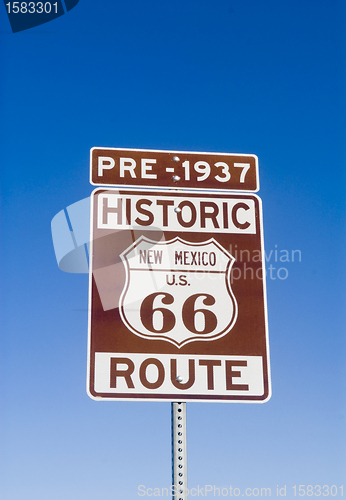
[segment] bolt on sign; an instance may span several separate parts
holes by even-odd
[[[258,158],[254,155],[247,155],[216,153],[187,152],[107,148],[92,148],[90,154],[91,172],[90,183],[96,185],[131,187],[135,186],[186,189],[196,188],[200,190],[245,191],[257,192],[259,188],[258,167]]]
[[[88,393],[93,399],[245,402],[264,402],[270,398],[270,386],[261,202],[257,195],[250,193],[213,193],[175,190],[108,188],[101,187],[92,193],[92,218],[90,260],[90,298],[88,368]]]

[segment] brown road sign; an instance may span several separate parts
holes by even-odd
[[[186,189],[229,191],[240,191],[255,192],[259,190],[258,169],[258,160],[256,155],[192,152],[105,148],[91,148],[90,158],[91,172],[90,182],[95,185],[130,187],[154,187]]]
[[[270,398],[270,387],[264,271],[264,256],[260,197],[253,194],[211,194],[191,192],[120,190],[100,188],[94,191],[92,197],[92,227],[90,257],[90,298],[88,394],[95,399],[129,400],[134,398],[142,400],[264,402]]]

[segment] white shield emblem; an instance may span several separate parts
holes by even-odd
[[[206,241],[195,243],[189,242],[177,237],[169,241],[157,242],[142,236],[120,255],[126,270],[126,282],[120,298],[120,314],[123,322],[132,332],[143,338],[168,341],[179,347],[194,341],[210,341],[220,338],[229,332],[235,324],[238,312],[235,298],[231,289],[230,272],[235,258],[212,238]]]

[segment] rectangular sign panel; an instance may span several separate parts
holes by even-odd
[[[258,160],[256,155],[248,155],[217,153],[189,152],[128,149],[105,148],[91,148],[90,160],[91,170],[91,183],[95,185],[103,185],[124,187],[145,186],[167,188],[230,191],[247,191],[255,192],[259,190],[258,171]]]
[[[117,190],[100,188],[94,191],[92,197],[92,226],[90,256],[90,295],[88,393],[94,399],[130,400],[135,398],[143,400],[264,402],[270,398],[270,386],[263,248],[261,199],[255,194],[210,194],[158,191]]]

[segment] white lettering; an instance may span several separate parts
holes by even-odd
[[[131,172],[130,173],[130,174],[132,178],[136,178],[135,170],[136,164],[135,160],[131,158],[120,158],[119,161],[120,177],[125,177],[125,171]]]
[[[98,158],[98,176],[102,177],[103,175],[103,171],[105,170],[109,170],[115,167],[115,161],[114,159],[110,157],[105,157],[101,156],[99,157]]]
[[[141,496],[145,496],[146,494],[146,492],[145,485],[139,485],[138,488],[138,495]]]
[[[150,165],[150,163],[155,164],[157,160],[153,159],[141,159],[141,177],[145,179],[157,179],[157,175],[148,173],[148,171],[151,171],[152,169],[152,165]]]

